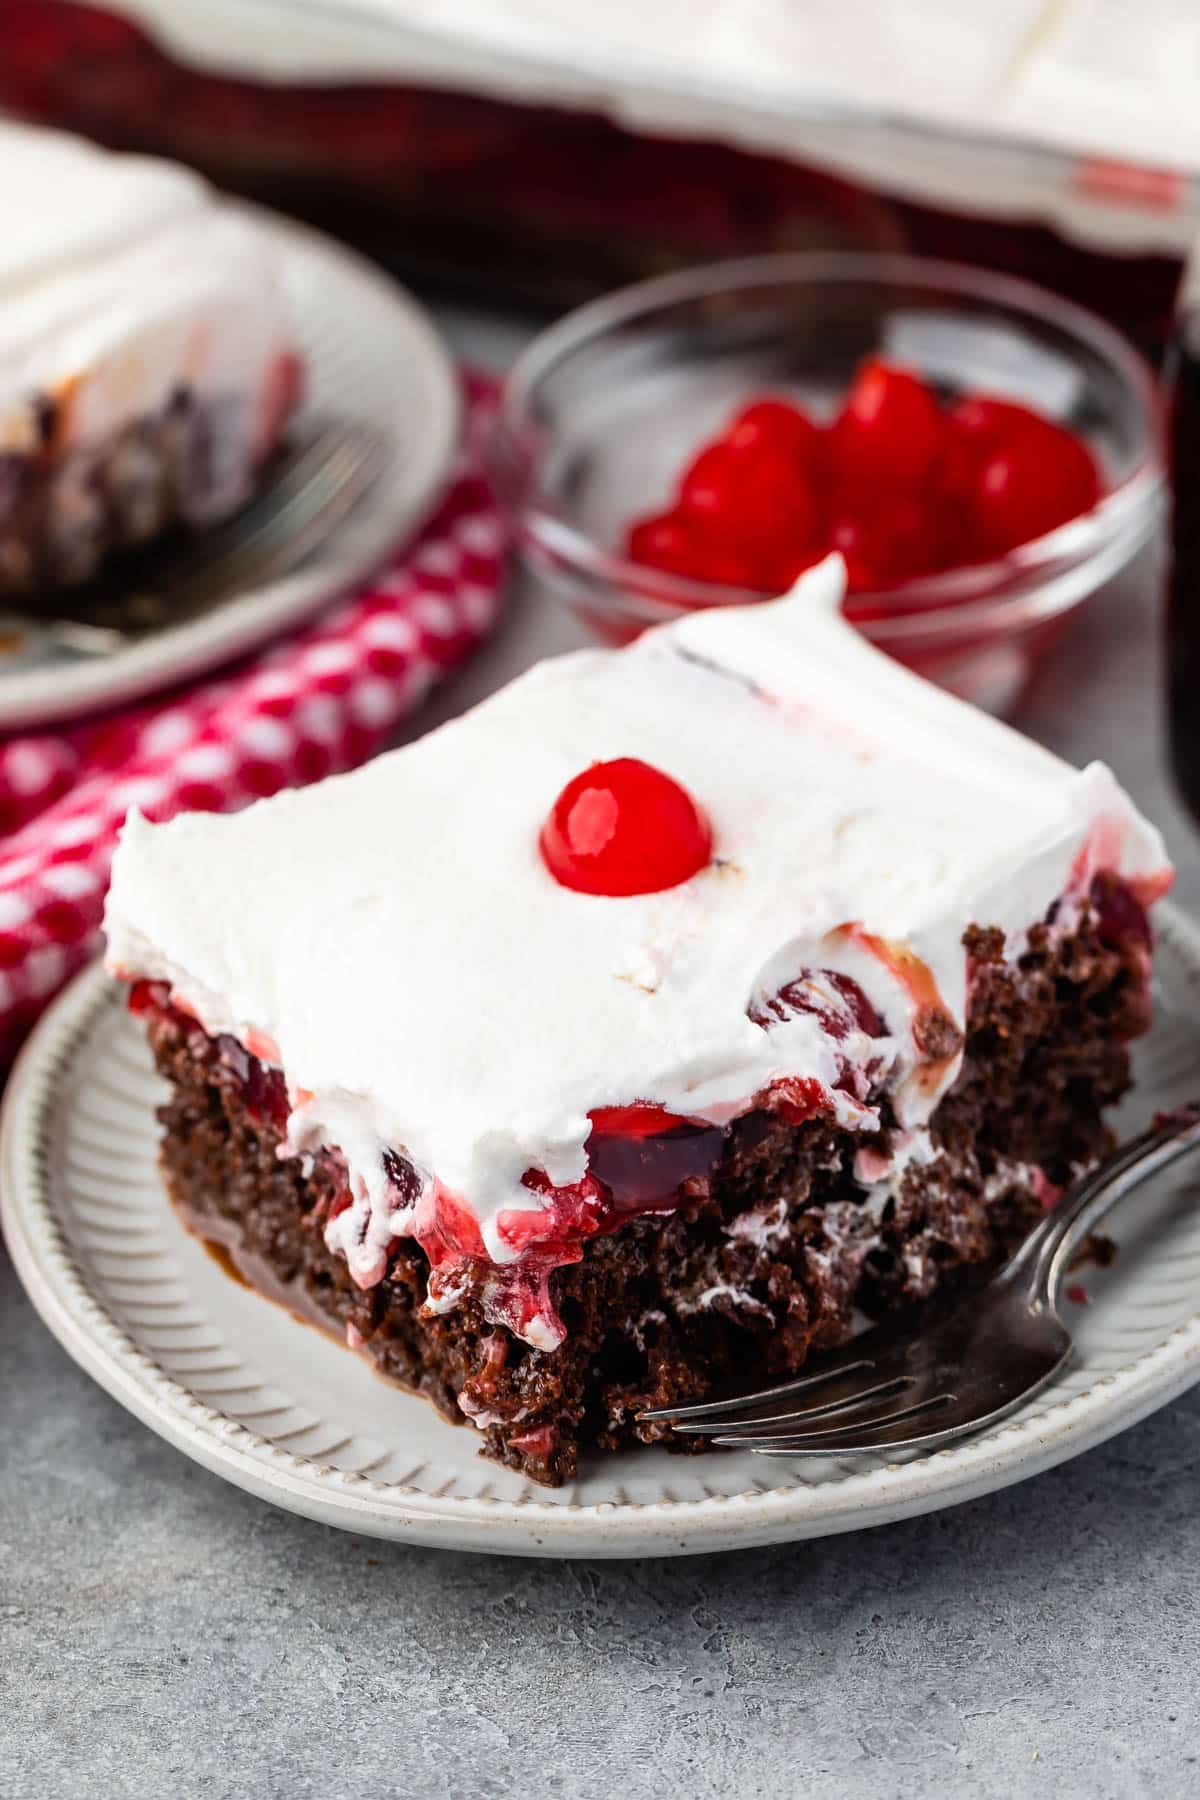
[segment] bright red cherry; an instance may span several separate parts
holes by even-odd
[[[1100,485],[1095,463],[1087,447],[1069,433],[1047,425],[1042,433],[993,452],[980,468],[971,509],[973,530],[976,540],[991,553],[1002,553],[1034,539],[1090,510],[1099,498]]]
[[[901,497],[880,509],[877,521],[878,556],[887,581],[897,582],[928,574],[947,566],[954,558],[948,553],[950,541],[948,533],[953,524],[953,517],[943,517],[945,510],[915,496]]]
[[[579,892],[616,897],[658,892],[683,884],[708,864],[713,850],[710,823],[686,791],[666,774],[638,759],[623,758],[595,764],[571,780],[559,795],[540,835],[540,850],[550,872],[561,885]]]
[[[882,585],[885,578],[874,557],[874,548],[865,522],[858,517],[846,516],[834,520],[830,532],[830,548],[841,555],[845,564],[848,592],[853,593],[868,591]]]
[[[752,563],[732,544],[716,543],[701,537],[694,522],[678,510],[672,513],[653,516],[634,524],[627,533],[626,547],[631,559],[646,566],[692,580],[715,583],[735,588],[752,589],[756,586],[756,572]]]
[[[830,547],[841,552],[848,566],[849,615],[858,620],[887,616],[896,584],[999,556],[1093,508],[1103,491],[1099,470],[1088,447],[1065,427],[1016,402],[969,394],[944,407],[918,375],[875,356],[861,364],[835,426],[824,431],[788,400],[763,395],[741,410],[718,439],[701,447],[682,475],[674,509],[631,526],[626,542],[636,560],[697,581],[766,594],[783,592]]]
[[[594,1137],[617,1137],[638,1140],[656,1136],[691,1123],[686,1117],[672,1113],[657,1103],[637,1102],[628,1105],[593,1108],[588,1114]]]
[[[984,395],[967,395],[956,401],[947,414],[948,419],[957,434],[972,442],[979,451],[999,448],[1044,431],[1061,429],[1043,415],[1021,404]]]
[[[946,426],[938,457],[930,476],[932,490],[944,504],[952,506],[961,513],[967,508],[981,462],[989,451],[984,438],[972,428],[960,428],[952,412],[946,416]]]
[[[800,409],[781,399],[766,397],[751,403],[734,420],[725,433],[723,441],[738,454],[757,455],[768,453],[789,458],[798,465],[808,464],[820,456],[823,442],[820,430]]]
[[[1095,506],[1101,491],[1099,471],[1088,446],[1067,428],[1019,404],[977,395],[957,401],[949,416],[958,444],[968,446],[975,459],[974,475],[967,485],[968,514],[972,533],[983,554],[998,554],[1027,542]]]
[[[747,484],[740,501],[740,521],[750,540],[760,550],[799,557],[804,550],[818,543],[823,535],[824,523],[816,494],[803,474],[779,457],[761,459],[753,479]]]
[[[813,494],[800,466],[773,449],[754,455],[740,453],[726,440],[704,448],[685,472],[679,490],[679,511],[686,526],[716,548],[737,548],[750,555],[784,546],[797,550],[810,543],[820,528]]]
[[[754,586],[762,593],[777,596],[787,593],[805,573],[823,559],[829,547],[825,541],[820,540],[801,550],[787,547],[761,555],[756,564]]]
[[[857,486],[879,483],[916,483],[932,468],[941,447],[944,425],[934,396],[917,375],[877,358],[867,358],[860,367],[833,429],[831,450],[836,474]]]
[[[692,576],[698,572],[698,552],[692,537],[686,527],[676,515],[670,513],[648,517],[632,525],[627,536],[627,551],[633,560],[669,573]]]
[[[874,506],[836,517],[831,530],[830,546],[841,553],[846,563],[848,592],[855,594],[882,588],[947,568],[953,562],[961,539],[956,530],[957,520],[954,508],[932,504],[912,492],[891,496],[880,492]]]
[[[736,523],[734,513],[736,489],[739,479],[738,459],[725,444],[717,442],[702,449],[685,471],[680,481],[678,500],[679,512],[693,524],[710,533]]]

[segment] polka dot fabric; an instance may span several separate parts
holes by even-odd
[[[483,473],[482,446],[497,398],[494,382],[470,376],[465,441],[447,493],[429,522],[384,571],[313,626],[218,678],[140,706],[71,727],[0,739],[0,1067],[6,1066],[41,1011],[67,979],[98,951],[105,890],[118,831],[131,806],[160,821],[184,810],[233,811],[257,798],[357,765],[377,751],[438,681],[472,654],[495,621],[501,591],[504,533],[493,493]]]

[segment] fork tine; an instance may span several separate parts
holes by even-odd
[[[284,471],[239,517],[197,543],[188,559],[179,563],[176,574],[166,571],[174,616],[206,601],[213,590],[237,583],[244,585],[295,566],[350,509],[378,469],[383,443],[377,435],[359,428],[329,427],[297,453]]]
[[[125,572],[129,582],[114,593],[115,571],[97,593],[80,590],[77,612],[49,618],[42,612],[17,617],[22,635],[78,657],[107,656],[168,625],[195,619],[248,589],[292,572],[340,525],[378,475],[388,449],[385,436],[358,423],[323,425],[280,459],[263,489],[235,517],[201,531],[185,548],[144,549],[141,574]]]
[[[862,1372],[883,1381],[908,1372],[916,1338],[898,1331],[894,1325],[887,1327],[876,1326],[854,1338],[840,1348],[820,1355],[819,1361],[786,1382],[750,1393],[679,1406],[671,1406],[639,1412],[639,1420],[720,1421],[725,1417],[770,1402],[813,1394],[832,1383]]]
[[[105,609],[85,622],[111,625],[123,642],[131,642],[162,626],[195,618],[243,591],[289,573],[313,553],[346,517],[378,476],[387,445],[381,435],[360,425],[326,425],[288,456],[259,494],[239,514],[196,535],[186,548],[172,550]],[[71,621],[51,621],[48,626],[71,648],[84,651],[104,649],[101,641],[90,645],[71,630]]]
[[[713,1443],[749,1450],[766,1455],[830,1455],[867,1454],[873,1451],[927,1441],[925,1434],[913,1434],[906,1430],[897,1437],[896,1429],[945,1411],[955,1401],[953,1394],[941,1393],[895,1411],[876,1412],[850,1426],[841,1420],[826,1429],[796,1433],[779,1432],[759,1437],[740,1435],[714,1438]],[[970,1427],[963,1425],[934,1435],[953,1435]]]
[[[843,1376],[862,1370],[866,1372],[875,1369],[874,1360],[859,1353],[851,1355],[841,1351],[821,1369],[756,1393],[697,1403],[642,1411],[637,1415],[639,1420],[699,1421],[703,1418],[719,1419],[733,1412],[744,1411],[747,1407],[812,1391],[836,1376]]]
[[[682,1433],[701,1434],[718,1431],[754,1434],[769,1426],[791,1427],[797,1431],[803,1430],[809,1420],[836,1418],[841,1425],[849,1426],[844,1416],[873,1401],[895,1398],[913,1389],[914,1377],[899,1375],[864,1387],[860,1386],[847,1394],[806,1407],[764,1415],[755,1414],[698,1421],[680,1421],[675,1429]]]
[[[862,1419],[837,1416],[826,1429],[770,1432],[755,1441],[749,1432],[711,1440],[770,1456],[798,1455],[849,1456],[912,1448],[930,1451],[964,1436],[982,1431],[1006,1418],[1044,1388],[1072,1354],[1068,1343],[1057,1358],[1048,1358],[1038,1374],[1014,1387],[997,1386],[989,1369],[960,1368],[953,1380],[953,1392],[942,1386],[889,1416]]]

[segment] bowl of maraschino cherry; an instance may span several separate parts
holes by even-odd
[[[1036,658],[1075,609],[1124,570],[1154,530],[1164,486],[1158,394],[1152,374],[1134,349],[1099,318],[1034,286],[984,271],[893,256],[811,253],[754,259],[660,278],[588,305],[544,332],[518,363],[505,389],[498,436],[498,471],[527,567],[608,642],[625,642],[647,626],[703,606],[755,603],[785,591],[814,563],[836,550],[847,565],[846,615],[878,646],[995,711],[1011,706]]]

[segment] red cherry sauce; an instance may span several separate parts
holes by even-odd
[[[679,1115],[651,1102],[593,1109],[586,1149],[588,1168],[580,1182],[555,1187],[542,1170],[529,1169],[521,1179],[539,1205],[500,1212],[497,1233],[516,1255],[512,1263],[491,1262],[476,1217],[465,1201],[436,1180],[426,1186],[403,1154],[387,1149],[383,1160],[395,1208],[412,1209],[411,1231],[429,1260],[428,1298],[433,1308],[454,1303],[469,1280],[475,1279],[485,1317],[546,1348],[562,1340],[563,1328],[549,1293],[553,1270],[580,1261],[586,1242],[641,1214],[674,1211],[686,1197],[703,1195],[733,1136],[743,1149],[765,1137],[775,1116],[795,1125],[830,1108],[830,1096],[818,1081],[800,1077],[782,1079],[756,1098],[753,1108],[724,1127]],[[766,1031],[799,1012],[815,1013],[834,1042],[843,1042],[853,1030],[883,1036],[885,1025],[856,983],[835,971],[807,971],[772,996],[752,1004],[749,1016]],[[284,1077],[232,1037],[215,1039],[222,1062],[241,1086],[247,1109],[282,1133],[287,1126],[288,1098]],[[136,983],[129,998],[132,1011],[176,1019],[191,1030],[200,1029],[162,984]],[[332,1148],[320,1154],[338,1178],[338,1192],[325,1213],[326,1223],[352,1204],[343,1158]],[[865,1096],[872,1065],[857,1070],[848,1059],[838,1085]]]
[[[1136,985],[1128,1020],[1127,1035],[1132,1038],[1150,1028],[1152,1009],[1151,988],[1153,935],[1146,908],[1154,897],[1152,884],[1141,892],[1109,870],[1100,870],[1092,878],[1086,892],[1095,917],[1098,936],[1105,946],[1121,953]]]
[[[1136,947],[1149,951],[1152,946],[1152,933],[1147,912],[1130,885],[1110,871],[1100,871],[1092,879],[1089,890],[1089,897],[1096,916],[1098,936],[1105,945],[1112,948]]]
[[[883,938],[869,932],[856,920],[836,929],[847,942],[872,955],[906,991],[913,1005],[912,1036],[921,1060],[915,1074],[916,1081],[929,1092],[935,1092],[962,1046],[962,1036],[943,1000],[932,971],[906,944]]]
[[[214,1038],[223,1065],[230,1070],[241,1089],[245,1106],[256,1121],[269,1124],[281,1133],[285,1130],[290,1109],[285,1079],[281,1071],[253,1054],[233,1036],[223,1034]],[[172,1022],[191,1033],[203,1030],[196,1018],[164,982],[137,981],[132,984],[128,1000],[129,1010],[137,1015],[152,1015]]]
[[[467,1213],[461,1229],[456,1229],[444,1190],[436,1190],[429,1224],[442,1262],[430,1284],[431,1298],[449,1295],[465,1261],[477,1258],[474,1271],[482,1280],[486,1316],[526,1337],[533,1329],[540,1346],[560,1342],[564,1331],[549,1292],[553,1270],[580,1261],[585,1243],[641,1213],[674,1211],[689,1185],[701,1192],[722,1157],[728,1133],[724,1128],[679,1117],[658,1106],[642,1103],[631,1106],[595,1109],[587,1145],[588,1171],[578,1183],[555,1186],[541,1170],[527,1170],[522,1182],[541,1203],[527,1209],[509,1208],[498,1215],[496,1230],[518,1259],[501,1265],[486,1261],[474,1218]],[[419,1210],[415,1234],[430,1254]],[[451,1238],[457,1238],[458,1266],[447,1252]]]
[[[804,1013],[816,1017],[826,1034],[837,1044],[844,1043],[851,1033],[864,1033],[873,1038],[886,1036],[886,1025],[857,982],[837,970],[809,970],[771,996],[752,1002],[748,1016],[765,1030]],[[800,1123],[829,1104],[820,1083],[810,1078],[789,1078],[775,1084],[773,1094],[766,1101],[792,1123]],[[835,1086],[861,1103],[866,1101],[880,1069],[879,1058],[864,1062],[841,1056]]]
[[[743,1149],[766,1136],[774,1116],[795,1125],[830,1109],[830,1095],[815,1078],[783,1078],[755,1098],[754,1108],[725,1127],[681,1116],[650,1102],[593,1109],[587,1146],[588,1171],[579,1183],[555,1187],[541,1170],[527,1170],[522,1182],[543,1201],[537,1208],[506,1210],[497,1219],[498,1234],[519,1256],[514,1263],[476,1267],[484,1281],[486,1315],[524,1336],[536,1320],[547,1343],[561,1341],[563,1329],[549,1294],[552,1271],[580,1260],[588,1239],[613,1230],[637,1214],[674,1211],[689,1195],[703,1195],[734,1133]],[[887,1028],[857,983],[835,971],[807,971],[774,995],[751,1004],[750,1016],[763,1030],[803,1012],[815,1014],[834,1042],[843,1043],[854,1031],[882,1037]],[[845,1058],[837,1084],[865,1101],[878,1061],[862,1065]],[[450,1236],[441,1200],[434,1199],[434,1230],[440,1255]],[[477,1232],[473,1219],[458,1243],[463,1263],[475,1254],[468,1245]],[[453,1258],[446,1259],[440,1289],[448,1294]],[[414,1234],[425,1243],[421,1223]]]
[[[1148,913],[1150,907],[1170,890],[1174,873],[1169,864],[1148,873],[1125,877],[1118,873],[1128,827],[1120,817],[1102,816],[1094,823],[1074,862],[1063,899],[1068,905],[1086,902],[1091,909],[1102,944],[1121,953],[1138,987],[1128,1034],[1136,1035],[1149,1027],[1151,1011],[1150,987],[1153,935]],[[1048,919],[1052,924],[1062,902],[1051,907]]]

